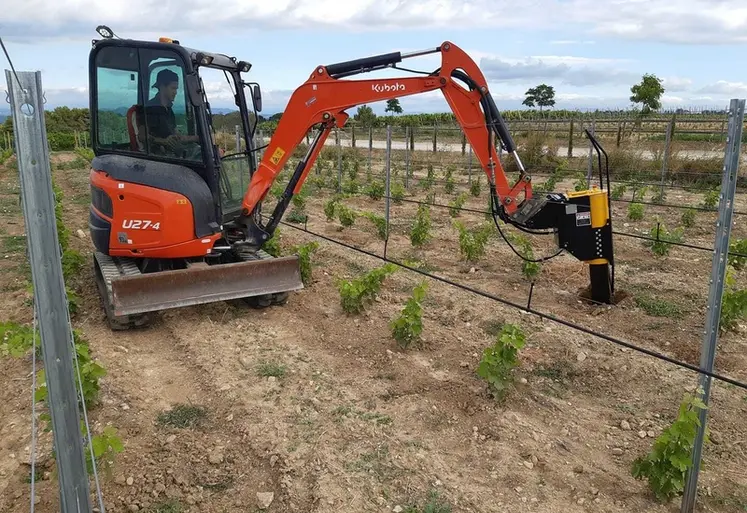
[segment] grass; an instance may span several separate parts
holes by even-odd
[[[361,472],[375,476],[381,482],[389,481],[395,478],[398,472],[391,460],[389,448],[385,443],[376,447],[369,452],[361,454],[358,459],[345,465],[349,471]]]
[[[36,467],[34,470],[33,481],[37,483],[43,480],[44,471],[42,468]],[[32,474],[29,468],[28,474],[23,477],[22,482],[29,484],[32,482]]]
[[[554,381],[563,382],[572,380],[576,376],[576,372],[573,369],[571,362],[562,360],[554,361],[545,366],[538,366],[533,372],[535,375],[545,377]]]
[[[390,416],[376,412],[365,412],[355,409],[355,407],[351,405],[341,405],[332,410],[332,414],[334,417],[335,422],[339,423],[349,416],[353,415],[363,420],[372,421],[379,425],[390,425],[393,421]]]
[[[422,503],[408,504],[403,511],[403,513],[452,513],[452,506],[447,501],[443,501],[436,490],[431,490],[428,494],[426,500]]]
[[[22,213],[22,206],[20,202],[20,198],[18,196],[4,195],[0,195],[0,212],[4,213],[5,215],[9,214],[18,215]]]
[[[54,167],[58,170],[77,170],[84,169],[89,166],[89,162],[82,157],[78,156],[71,161],[61,162],[57,163]]]
[[[26,251],[26,236],[12,236],[8,235],[2,237],[2,248],[4,253],[22,253]]]
[[[179,501],[171,500],[166,501],[158,503],[151,506],[144,511],[148,513],[182,513],[186,511],[183,505]]]
[[[682,308],[674,302],[668,301],[663,299],[645,295],[639,295],[635,297],[635,304],[649,315],[657,317],[680,318],[683,314]]]
[[[263,362],[258,366],[257,371],[257,375],[264,377],[271,377],[281,378],[285,375],[286,367],[282,365],[278,364],[274,362]]]
[[[159,414],[157,420],[160,425],[165,426],[169,426],[177,428],[191,428],[199,426],[207,417],[207,412],[204,407],[195,405],[178,404],[170,410]]]
[[[228,476],[223,478],[215,480],[214,482],[206,483],[202,483],[201,486],[206,489],[210,490],[214,492],[221,492],[229,489],[233,486],[234,482],[234,476]]]
[[[492,337],[497,336],[501,331],[505,323],[503,320],[490,320],[484,322],[480,325],[486,333]]]

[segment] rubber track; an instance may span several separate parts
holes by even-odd
[[[126,258],[114,258],[97,251],[94,256],[97,266],[100,270],[106,292],[102,299],[105,303],[105,309],[110,327],[114,330],[124,330],[143,327],[147,326],[150,322],[150,317],[148,313],[120,316],[114,316],[113,311],[113,297],[111,285],[112,280],[124,276],[140,275],[141,271],[134,262]],[[97,281],[101,282],[101,278],[97,275]],[[100,290],[101,296],[104,292]]]

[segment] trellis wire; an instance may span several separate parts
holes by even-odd
[[[718,212],[718,208],[705,207],[696,205],[688,205],[649,201],[636,199],[628,199],[621,198],[617,199],[610,199],[614,203],[639,203],[644,205],[648,205],[656,207],[669,208],[673,208],[681,210],[690,210],[690,209],[698,211],[716,213]],[[448,182],[446,180],[433,178],[432,181],[433,184],[444,185]],[[386,178],[385,173],[372,173],[371,178]],[[740,211],[734,210],[733,215],[747,216],[747,211]],[[464,182],[456,181],[454,184],[455,186],[464,185]],[[612,184],[617,183],[611,180]]]
[[[526,308],[509,300],[486,293],[461,284],[412,267],[387,257],[386,249],[388,244],[389,226],[389,194],[391,146],[391,130],[389,126],[387,131],[386,174],[386,210],[387,232],[384,244],[384,252],[383,256],[308,230],[306,225],[302,228],[283,222],[283,224],[348,248],[395,264],[421,274],[457,287],[495,300],[568,326],[592,335],[629,348],[667,362],[731,384],[747,390],[747,384],[722,376],[717,377],[714,373],[656,352],[631,344],[579,325],[535,310],[530,307],[531,293]],[[400,198],[400,201],[445,208],[452,208],[479,213],[487,214],[488,212],[464,208]],[[710,249],[692,245],[662,241],[675,245],[710,251]],[[631,234],[622,233],[618,235],[625,235],[652,240],[659,240],[659,233],[657,229],[657,238],[653,238]]]
[[[671,245],[695,250],[713,252],[712,248],[685,243],[673,241],[662,240],[659,236],[659,232],[657,229],[657,237],[653,237],[615,230],[612,230],[613,235],[639,239],[654,242],[662,242]],[[492,215],[492,213],[486,210],[475,209],[467,207],[458,207],[435,202],[431,203],[405,198],[392,198],[388,193],[381,197],[386,200],[395,199],[402,202],[436,207],[439,208],[486,215]],[[747,258],[747,254],[734,251],[727,251],[728,256],[740,257]],[[324,189],[333,190],[325,186]]]
[[[730,384],[739,388],[747,390],[747,384],[726,376],[717,373],[705,371],[696,366],[622,340],[560,318],[551,314],[545,313],[500,297],[422,270],[392,259],[332,238],[285,221],[279,221],[284,225],[322,239],[375,258],[388,262],[446,284],[481,296],[551,321],[555,322],[626,348],[639,352],[682,368],[707,375],[712,378]]]

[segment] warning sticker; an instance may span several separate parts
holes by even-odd
[[[591,225],[591,212],[578,212],[575,214],[576,220],[576,226],[587,226]]]
[[[278,147],[273,153],[270,159],[270,160],[273,164],[277,165],[281,159],[285,154],[285,150],[281,149],[283,148]]]

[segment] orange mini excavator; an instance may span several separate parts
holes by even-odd
[[[252,64],[221,54],[191,49],[174,40],[144,41],[118,38],[105,26],[97,27],[102,39],[94,40],[89,60],[92,150],[90,231],[95,250],[94,265],[97,283],[111,329],[124,329],[147,324],[152,311],[241,298],[256,306],[284,303],[290,292],[303,288],[296,256],[274,258],[261,248],[272,236],[294,194],[298,194],[331,129],[345,125],[350,107],[438,90],[443,93],[488,179],[493,218],[500,231],[499,220],[527,232],[554,234],[559,248],[589,264],[592,300],[609,303],[615,288],[609,198],[602,185],[583,192],[532,195],[531,180],[519,159],[511,135],[492,98],[485,78],[474,61],[454,43],[444,42],[436,48],[412,53],[396,52],[317,67],[292,95],[259,163],[253,136],[262,101],[259,84],[243,81]],[[223,71],[233,89],[241,121],[242,148],[233,154],[221,154],[215,141],[210,104],[200,73],[201,67]],[[397,66],[402,60],[438,52],[442,60],[440,68],[411,77],[351,80],[346,77]],[[260,209],[279,173],[308,132],[319,128],[304,157],[298,162],[280,199],[268,216]],[[497,155],[496,139],[515,160],[521,173],[516,183],[510,184]]]

